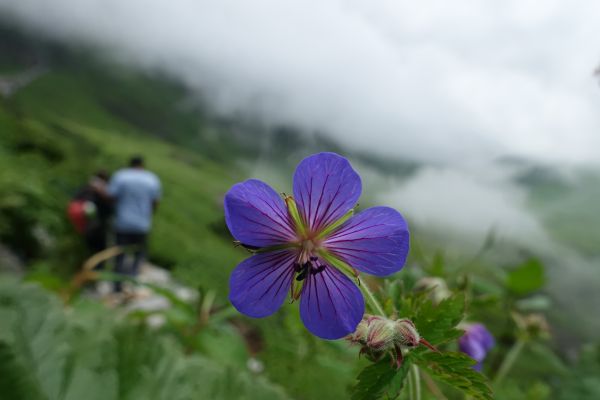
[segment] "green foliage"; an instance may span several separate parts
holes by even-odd
[[[444,300],[435,306],[431,300],[426,300],[422,302],[414,312],[413,321],[420,334],[433,344],[442,344],[459,338],[462,334],[462,330],[455,328],[464,317],[465,305],[465,299],[463,294],[458,293]]]
[[[23,367],[18,361],[16,356],[10,346],[4,342],[0,340],[0,393],[7,398],[13,400],[35,400],[44,398],[40,392],[36,382],[32,378],[28,370]]]
[[[558,400],[565,400],[575,399],[582,400],[594,400],[600,398],[600,344],[585,347],[582,352],[579,359],[576,363],[570,370],[566,378],[560,383]]]
[[[530,259],[525,262],[508,273],[506,284],[507,288],[518,295],[526,295],[543,287],[545,283],[544,267],[540,261],[536,259]]]
[[[363,369],[357,378],[358,381],[353,388],[351,400],[375,400],[384,396],[391,399],[397,398],[404,385],[404,382],[410,369],[410,362],[405,361],[398,370],[390,364],[390,359],[386,357],[378,362],[370,365]]]
[[[223,365],[200,355],[186,356],[178,343],[145,328],[125,321],[117,322],[108,310],[96,303],[80,302],[67,314],[57,299],[35,286],[0,283],[0,313],[3,323],[0,328],[0,393],[8,398],[18,400],[56,399],[75,400],[83,398],[93,400],[139,399],[174,400],[203,399],[227,400],[232,399],[264,399],[273,400],[288,399],[286,394],[263,377],[256,377],[241,369]]]
[[[403,385],[411,365],[415,364],[424,369],[434,378],[477,399],[492,399],[491,390],[485,377],[472,369],[474,362],[471,358],[461,353],[449,352],[435,353],[422,346],[407,353],[399,370],[393,369],[388,358],[368,366],[358,375],[358,383],[354,386],[352,395],[354,400],[378,399],[385,395],[389,398],[397,398]],[[401,293],[399,284],[386,286],[388,293],[392,294],[393,299],[388,299],[387,304],[394,303],[398,317],[411,319],[422,337],[435,345],[440,345],[458,339],[463,332],[455,327],[464,318],[465,306],[465,296],[461,293],[456,293],[435,305],[430,298],[430,291]]]
[[[393,302],[395,308],[394,310],[400,318],[407,318],[412,320],[421,336],[425,338],[431,343],[435,345],[442,344],[456,339],[462,335],[462,331],[455,328],[464,317],[465,309],[465,296],[461,293],[457,293],[435,305],[430,298],[429,291],[424,291],[419,293],[411,292],[398,295]]]
[[[416,364],[422,368],[430,375],[434,378],[462,391],[467,395],[475,399],[489,400],[493,398],[492,392],[485,376],[473,370],[472,367],[475,363],[475,361],[463,353],[452,352],[434,353],[436,352],[416,353],[410,355]]]

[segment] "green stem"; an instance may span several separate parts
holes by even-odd
[[[411,365],[409,371],[408,388],[409,400],[421,400],[421,394],[420,375],[418,367],[415,365]]]
[[[359,286],[364,296],[367,300],[371,307],[372,311],[384,317],[386,317],[386,315],[382,307],[376,299],[366,283],[367,282],[363,282]]]
[[[520,337],[506,355],[496,374],[492,383],[496,386],[500,384],[514,364],[521,352],[526,342],[526,341]]]

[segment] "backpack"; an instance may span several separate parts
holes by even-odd
[[[67,209],[67,214],[68,218],[75,229],[79,234],[84,234],[88,225],[95,215],[96,213],[96,205],[92,202],[88,200],[78,199],[74,199],[69,202]]]

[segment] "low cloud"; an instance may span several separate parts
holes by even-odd
[[[525,241],[530,245],[538,246],[540,242],[548,243],[549,239],[540,223],[527,209],[525,203],[525,193],[509,182],[509,173],[494,166],[479,165],[469,169],[428,167],[421,170],[414,177],[390,191],[381,195],[381,200],[401,210],[420,226],[459,234],[461,237],[478,238],[477,243],[482,242],[484,237],[491,231],[500,236]]]
[[[564,161],[586,162],[600,159],[600,115],[597,111],[600,94],[591,74],[600,55],[599,3],[593,0],[540,2],[515,0],[500,3],[493,1],[426,2],[349,0],[287,1],[269,0],[181,0],[166,2],[152,2],[141,0],[0,0],[0,12],[38,32],[58,39],[96,45],[124,61],[146,68],[164,70],[204,93],[219,112],[251,111],[271,122],[292,124],[311,130],[323,131],[349,146],[401,157],[426,160],[484,159],[505,154]]]

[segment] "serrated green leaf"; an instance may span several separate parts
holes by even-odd
[[[351,400],[376,400],[386,395],[388,399],[394,399],[399,395],[410,368],[410,361],[405,359],[400,368],[396,369],[390,364],[390,360],[386,357],[378,362],[370,365],[363,369],[357,378],[358,381],[352,390]]]
[[[542,288],[545,283],[544,266],[538,259],[530,259],[515,269],[510,271],[507,276],[506,284],[510,291],[518,295],[526,295]]]
[[[420,353],[413,352],[410,357],[414,359],[414,362],[436,379],[460,390],[476,399],[487,400],[493,399],[493,395],[486,377],[471,368],[476,363],[471,358],[461,353],[454,352],[434,353],[436,352]]]
[[[462,331],[454,328],[464,318],[465,302],[464,294],[455,294],[436,305],[428,299],[424,300],[421,305],[417,308],[412,320],[417,328],[421,336],[428,340],[432,344],[437,345],[451,341],[456,339],[462,335]],[[419,349],[420,352],[425,349]]]

